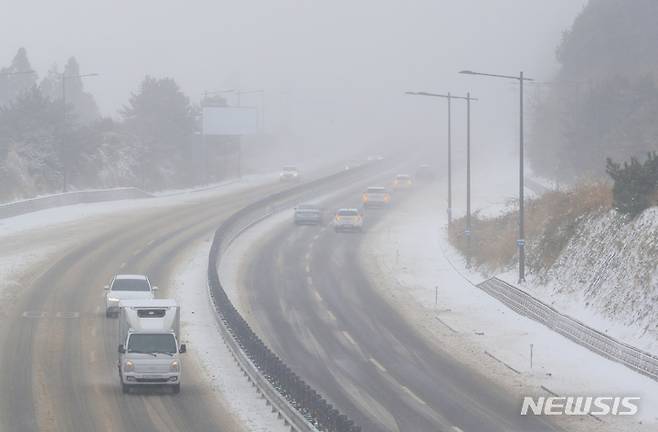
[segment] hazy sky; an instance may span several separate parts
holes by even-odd
[[[503,140],[516,128],[514,91],[508,83],[457,75],[457,71],[464,68],[499,73],[516,73],[523,68],[527,74],[545,80],[555,68],[554,51],[563,30],[568,28],[586,0],[257,0],[40,0],[3,0],[0,22],[0,64],[8,64],[18,47],[24,46],[41,77],[54,62],[62,66],[68,57],[75,54],[83,72],[98,72],[102,76],[85,80],[86,88],[94,94],[104,115],[114,115],[145,74],[174,77],[193,100],[198,100],[203,91],[236,87],[266,90],[267,122],[273,130],[287,124],[304,137],[311,132],[324,138],[373,139],[436,138],[443,135],[444,108],[440,100],[426,100],[400,95],[405,89],[461,93],[470,90],[481,99],[474,111],[474,137]],[[258,104],[256,97],[244,96],[243,104]]]

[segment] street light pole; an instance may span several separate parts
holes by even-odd
[[[447,163],[448,167],[448,206],[447,210],[448,222],[449,228],[452,224],[452,167],[451,134],[451,101],[452,97],[449,91],[447,95],[448,113],[448,159]]]
[[[451,118],[451,103],[452,99],[458,99],[467,100],[469,103],[469,111],[470,109],[470,101],[477,101],[477,98],[471,98],[469,93],[467,97],[459,96],[455,96],[450,93],[444,94],[440,94],[425,92],[404,92],[408,95],[437,97],[447,99],[448,117],[448,132],[447,136],[448,142],[448,147],[447,151],[448,155],[447,168],[448,166],[448,203],[447,214],[449,227],[452,223],[452,148]]]
[[[519,221],[517,245],[519,252],[519,274],[518,283],[525,282],[525,247],[524,224],[524,100],[524,81],[534,81],[533,79],[525,77],[523,71],[519,72],[519,76],[515,76],[483,73],[466,70],[462,70],[461,74],[486,76],[491,77],[516,80],[519,82],[520,94],[520,101],[519,116],[520,120],[519,141]]]
[[[520,101],[520,107],[519,111],[520,125],[519,150],[519,239],[517,239],[519,251],[519,283],[525,282],[525,246],[524,223],[524,73],[522,70],[519,75]]]
[[[467,179],[466,183],[467,193],[467,204],[466,225],[465,234],[467,241],[467,267],[470,268],[471,264],[471,233],[472,235],[471,226],[471,170],[470,143],[471,139],[470,128],[470,101],[471,103],[470,93],[467,93],[466,99],[467,103]]]

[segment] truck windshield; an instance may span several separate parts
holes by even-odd
[[[127,352],[132,353],[166,353],[173,354],[177,352],[176,342],[174,336],[171,334],[134,334],[130,336],[128,343]]]
[[[150,291],[150,287],[148,281],[145,279],[115,279],[110,290],[115,291]]]

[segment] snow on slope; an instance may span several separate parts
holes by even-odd
[[[545,273],[530,276],[523,289],[555,307],[562,312],[575,318],[616,338],[658,355],[658,208],[650,208],[633,221],[627,221],[612,210],[600,216],[588,218],[580,222],[577,231],[552,267]],[[514,283],[514,276],[506,273],[502,278]]]
[[[597,355],[527,318],[520,316],[470,283],[480,281],[482,276],[464,271],[464,264],[458,253],[450,248],[444,232],[445,219],[443,206],[434,200],[427,200],[428,192],[422,192],[386,216],[367,236],[362,249],[363,268],[370,269],[374,284],[422,333],[463,362],[491,377],[518,394],[548,394],[541,390],[541,385],[560,395],[600,395],[605,394],[636,395],[642,398],[640,415],[630,419],[605,418],[602,424],[588,418],[570,425],[580,430],[631,430],[652,431],[658,427],[658,383]],[[533,344],[533,364],[530,368],[530,348]]]

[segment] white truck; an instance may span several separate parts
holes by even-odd
[[[119,305],[119,344],[118,348],[119,356],[118,369],[123,393],[128,393],[132,387],[158,385],[171,387],[174,393],[179,393],[182,368],[180,354],[186,353],[186,344],[179,344],[180,326],[180,307],[173,299],[148,299],[144,300],[122,300]]]

